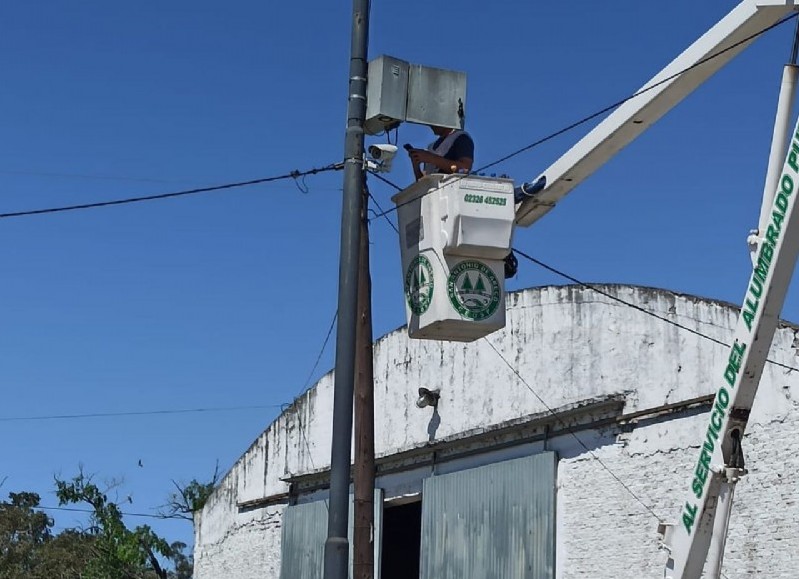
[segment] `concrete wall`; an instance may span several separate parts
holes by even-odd
[[[548,408],[565,408],[583,400],[623,397],[625,414],[652,409],[715,393],[727,348],[587,289],[569,286],[532,289],[508,295],[508,327],[482,340],[469,344],[409,340],[401,329],[376,342],[376,453],[383,458],[440,441],[457,439],[548,413]],[[554,437],[547,447],[559,451],[557,519],[557,577],[661,577],[665,556],[657,550],[657,519],[677,520],[707,423],[707,414],[688,411],[659,418],[643,419],[622,430],[616,425],[580,432],[578,442],[571,433]],[[196,520],[196,579],[259,579],[279,577],[281,518],[289,485],[281,479],[329,468],[333,380],[329,373],[275,421],[231,470]],[[750,473],[738,487],[725,569],[726,577],[796,577],[799,562],[799,486],[789,479],[799,468],[799,417],[795,416],[799,387],[796,372],[768,364],[751,418],[744,447]],[[602,285],[605,292],[710,337],[729,343],[738,312],[730,305],[648,288]],[[782,326],[778,329],[769,358],[790,366],[798,366],[795,328]],[[422,477],[430,474],[422,468],[379,480],[388,497],[417,492]],[[417,387],[441,388],[440,421],[414,405]],[[459,461],[453,468],[464,468],[498,458],[485,455]],[[531,451],[522,446],[504,452],[504,457]],[[257,501],[274,496],[273,504],[257,507]]]

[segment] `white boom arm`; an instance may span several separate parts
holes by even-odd
[[[746,40],[799,8],[794,2],[799,0],[744,0],[726,16],[647,83],[639,92],[654,87],[624,103],[591,131],[538,177],[546,177],[546,185],[541,192],[523,202],[517,211],[516,224],[528,227],[552,209],[558,201],[631,142],[749,45],[754,39]],[[689,68],[684,74],[677,74]],[[734,47],[720,54],[723,50]]]
[[[799,191],[799,121],[795,128],[773,200],[731,347],[726,366],[718,375],[718,387],[697,461],[694,468],[679,523],[673,528],[667,540],[671,554],[666,571],[667,579],[698,579],[702,573],[711,540],[725,539],[713,536],[716,509],[721,501],[728,510],[731,497],[726,499],[723,484],[734,483],[744,464],[736,458],[757,390],[799,252],[799,205],[795,202]]]
[[[754,267],[725,368],[718,374],[718,385],[699,454],[693,470],[678,524],[665,533],[665,542],[670,554],[664,575],[668,579],[699,579],[705,569],[711,579],[721,576],[721,566],[735,484],[745,472],[741,443],[799,252],[799,143],[799,121],[794,129],[781,174],[776,172],[774,155],[785,149],[785,135],[778,133],[783,115],[779,113],[758,234],[752,239],[756,252],[753,256]],[[552,209],[558,201],[644,131],[752,42],[756,34],[799,8],[799,0],[745,0],[646,84],[636,96],[624,103],[569,150],[531,184],[545,182],[543,189],[524,200],[517,210],[517,225],[529,226]],[[714,550],[712,557],[707,557],[712,542]]]

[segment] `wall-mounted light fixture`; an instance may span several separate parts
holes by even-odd
[[[422,387],[418,389],[419,397],[416,402],[416,406],[420,408],[424,408],[428,406],[437,407],[440,397],[440,390],[432,390]]]

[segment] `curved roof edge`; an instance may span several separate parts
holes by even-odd
[[[542,292],[547,290],[574,289],[589,292],[595,292],[613,301],[624,301],[614,295],[621,290],[634,290],[640,293],[648,293],[718,306],[736,312],[740,312],[740,306],[727,301],[711,298],[650,286],[631,284],[609,283],[587,283],[583,284],[553,284],[541,286],[535,286],[506,293],[508,302],[513,302],[515,297],[536,292]],[[271,426],[287,415],[297,412],[308,393],[316,389],[319,384],[334,373],[334,369],[330,369],[318,378],[315,382],[294,398],[292,402],[286,405],[278,416],[265,427],[264,432],[268,431]],[[406,325],[404,324],[375,339],[373,343],[375,347],[393,338],[400,332],[405,332]],[[780,320],[778,327],[788,328],[799,332],[799,324],[787,322]],[[248,447],[244,455],[259,441],[257,437]],[[641,309],[641,305],[630,303],[630,307]]]

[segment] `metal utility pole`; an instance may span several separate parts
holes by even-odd
[[[371,284],[369,264],[369,235],[367,214],[368,200],[368,189],[364,183],[363,192],[363,207],[361,219],[360,250],[360,269],[358,291],[358,322],[356,334],[355,431],[354,492],[353,575],[353,579],[372,579],[374,575],[374,547],[373,543],[374,509],[375,469],[374,436],[374,386],[371,301]]]
[[[364,148],[364,136],[363,127],[366,109],[366,87],[368,71],[367,59],[370,0],[353,0],[350,68],[349,77],[347,125],[345,137],[344,173],[340,254],[338,312],[336,350],[328,535],[325,545],[324,562],[324,579],[348,579],[348,522],[355,355],[360,242],[360,222],[363,208]]]

